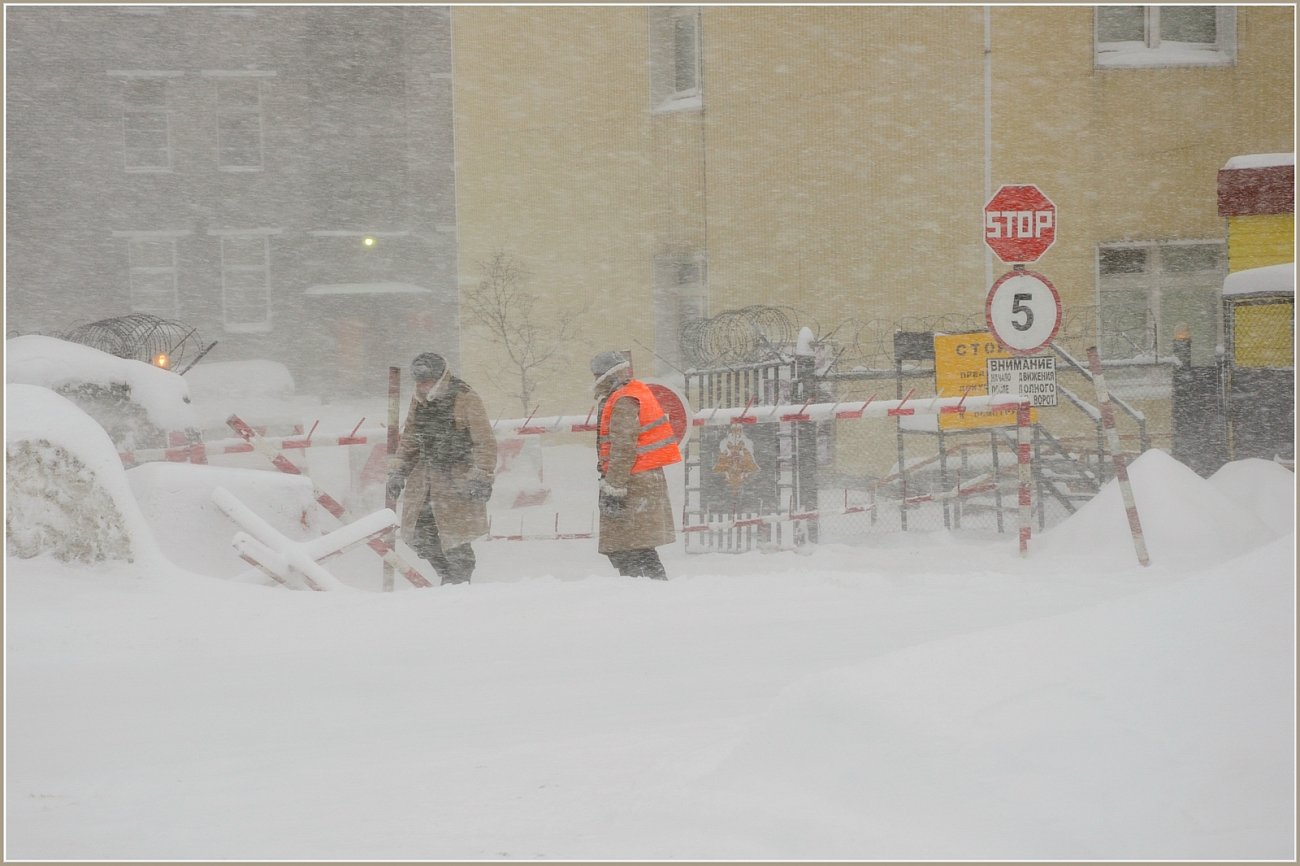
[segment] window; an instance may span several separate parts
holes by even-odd
[[[221,263],[223,310],[223,321],[226,331],[234,333],[270,332],[271,326],[269,271],[269,238],[267,232],[229,232],[221,235]]]
[[[130,288],[130,307],[132,312],[151,314],[166,319],[174,319],[178,316],[176,249],[175,237],[137,236],[127,240]]]
[[[1191,341],[1193,365],[1200,366],[1214,363],[1216,347],[1219,343],[1220,297],[1226,270],[1226,250],[1223,243],[1194,241],[1111,245],[1098,248],[1098,279],[1101,333],[1099,346],[1103,359],[1121,359],[1172,354],[1172,341],[1179,331],[1186,332]]]
[[[648,9],[650,25],[650,66],[652,107],[660,111],[702,107],[702,95],[700,49],[700,10],[696,7],[652,7]]]
[[[124,138],[124,168],[130,172],[170,171],[172,166],[169,116],[167,101],[168,80],[164,77],[132,77],[124,80],[123,120]]]
[[[707,267],[703,254],[684,252],[657,256],[654,263],[655,279],[655,353],[657,357],[657,374],[666,375],[682,370],[686,362],[681,343],[684,328],[691,322],[704,318],[707,312]]]
[[[262,166],[262,141],[261,82],[258,78],[233,77],[217,79],[217,117],[218,163],[221,170],[236,171],[260,170]]]
[[[1095,8],[1095,31],[1096,65],[1100,67],[1134,67],[1212,65],[1230,65],[1235,60],[1235,8],[1230,6],[1100,6]]]

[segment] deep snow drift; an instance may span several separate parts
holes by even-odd
[[[73,454],[116,511],[134,561],[98,564],[6,557],[6,857],[12,859],[1196,859],[1295,859],[1294,475],[1264,460],[1231,464],[1206,481],[1157,450],[1130,467],[1152,566],[1138,567],[1115,485],[1018,554],[1014,533],[899,533],[817,548],[809,554],[686,555],[679,545],[663,549],[671,579],[664,583],[618,579],[590,540],[481,543],[474,585],[381,593],[378,558],[362,549],[327,563],[354,591],[309,593],[270,586],[229,551],[235,527],[210,502],[213,488],[227,488],[290,538],[309,538],[333,527],[311,501],[310,481],[265,471],[251,454],[228,466],[148,465],[123,471],[110,440],[70,404],[42,388],[9,388],[7,445],[41,437]],[[546,447],[549,508],[589,513],[594,497],[589,446]]]

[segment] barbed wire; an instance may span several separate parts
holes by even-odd
[[[182,322],[163,319],[154,315],[137,313],[102,320],[77,327],[58,335],[62,339],[91,347],[115,356],[152,363],[161,353],[168,356],[168,365],[176,369],[189,355],[197,355],[204,350],[196,329]]]
[[[680,335],[683,358],[697,370],[786,359],[792,351],[801,325],[797,311],[793,307],[754,305],[687,322]],[[983,312],[964,314],[942,314],[904,317],[896,320],[847,318],[823,335],[815,322],[808,325],[814,333],[814,343],[828,343],[835,353],[835,369],[842,371],[857,369],[882,370],[894,368],[894,342],[896,332],[935,333],[987,332],[988,328]],[[1152,350],[1155,340],[1154,316],[1150,310],[1132,310],[1121,313],[1109,312],[1103,320],[1099,306],[1094,305],[1065,311],[1054,341],[1073,353],[1081,354],[1103,335],[1137,353]]]
[[[683,356],[691,366],[698,368],[720,367],[779,359],[792,345],[797,335],[796,314],[792,307],[753,305],[739,309],[725,311],[709,318],[689,321],[683,328],[679,339]]]

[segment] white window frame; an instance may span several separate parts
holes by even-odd
[[[177,239],[191,234],[188,230],[163,230],[159,231],[138,231],[114,232],[114,237],[126,240],[126,251],[129,292],[129,306],[132,312],[153,314],[165,319],[179,318]],[[168,243],[170,247],[170,265],[148,265],[140,264],[137,257],[137,245],[142,243]],[[170,284],[170,290],[162,293],[149,292],[148,297],[162,299],[162,303],[145,303],[146,295],[142,288],[146,282],[155,282],[161,275],[163,282]]]
[[[1203,359],[1210,357],[1222,344],[1222,318],[1221,287],[1227,272],[1227,243],[1221,239],[1209,239],[1124,241],[1097,244],[1095,256],[1096,281],[1098,305],[1098,345],[1103,347],[1103,356],[1110,360],[1133,359],[1168,357],[1172,352],[1173,327],[1160,327],[1164,317],[1167,294],[1187,290],[1215,292],[1207,313],[1213,320],[1213,334],[1198,333],[1193,339],[1193,353]],[[1132,354],[1127,356],[1116,350],[1116,335],[1104,333],[1105,294],[1140,293],[1144,296],[1146,315],[1144,345],[1131,345]],[[1163,268],[1163,251],[1180,246],[1214,246],[1220,251],[1219,266],[1213,270],[1190,271],[1170,271]],[[1101,272],[1102,250],[1119,250],[1140,248],[1146,252],[1148,265],[1142,273],[1106,275]]]
[[[708,316],[708,293],[707,258],[703,252],[673,252],[656,256],[653,263],[654,273],[655,347],[657,375],[670,375],[679,371],[685,361],[681,346],[682,331],[687,322]]]
[[[219,238],[220,248],[223,328],[228,333],[269,333],[272,329],[273,320],[271,304],[270,271],[270,237],[280,233],[280,229],[231,229],[227,230],[210,230],[209,234]],[[260,240],[262,244],[262,262],[254,264],[243,262],[236,263],[228,261],[228,243],[232,240]],[[247,307],[255,304],[265,309],[262,317],[256,320],[232,319],[232,310],[237,306],[233,301],[236,292],[248,295],[261,295],[250,302],[241,298],[238,306]],[[234,287],[230,286],[231,277],[235,275],[261,274],[260,286],[254,287],[244,286]]]
[[[1111,5],[1094,7],[1094,55],[1096,68],[1148,68],[1190,66],[1230,66],[1236,62],[1236,6],[1213,6],[1216,16],[1215,39],[1213,43],[1172,42],[1161,38],[1161,5],[1140,5],[1143,12],[1143,40],[1102,42],[1100,25],[1103,11]]]
[[[218,169],[224,172],[259,172],[264,170],[265,145],[264,92],[261,80],[276,75],[270,71],[243,71],[205,70],[201,74],[213,81],[214,114]],[[257,143],[257,163],[228,162],[223,137],[223,123],[230,119],[245,119],[256,115]],[[238,106],[222,105],[222,84],[229,86],[234,80],[246,85],[250,80],[256,84],[256,108]]]
[[[122,117],[123,169],[129,173],[167,173],[173,171],[173,152],[170,119],[170,96],[167,81],[182,76],[180,71],[120,70],[109,71],[108,75],[120,81],[122,89],[121,107]],[[133,161],[132,134],[141,136],[156,135],[160,127],[162,135],[161,149],[165,156],[164,164]],[[130,102],[128,92],[132,83],[141,80],[163,80],[163,98],[161,104],[149,105],[140,105]],[[153,121],[152,125],[133,129],[133,123],[140,120]],[[152,150],[159,149],[156,142]]]
[[[697,6],[648,7],[651,105],[655,112],[701,109],[703,104],[702,31],[702,9]],[[690,56],[683,56],[678,38],[681,27],[690,26]],[[684,87],[678,85],[678,77],[684,63],[689,66],[689,83]]]

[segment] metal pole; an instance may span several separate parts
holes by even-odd
[[[1115,425],[1113,408],[1105,384],[1097,347],[1088,347],[1087,353],[1101,411],[1108,447],[1111,452],[1115,476],[1119,483],[1136,554],[1141,565],[1149,566],[1149,559],[1141,526],[1132,491],[1125,460],[1120,448],[1119,438]]]
[[[388,422],[386,444],[387,456],[386,467],[389,475],[396,467],[399,438],[400,396],[400,377],[401,371],[399,367],[390,367],[388,377]],[[394,568],[389,562],[385,561],[383,565],[383,591],[390,592],[394,590]],[[385,484],[385,507],[397,512],[397,498],[389,494]],[[384,539],[389,549],[394,549],[396,541],[396,532],[390,529]]]
[[[1032,482],[1030,429],[1030,405],[1026,401],[1017,408],[1017,444],[1019,491],[1018,495],[1019,509],[1019,548],[1021,556],[1026,556],[1032,529],[1032,502],[1031,498]]]

